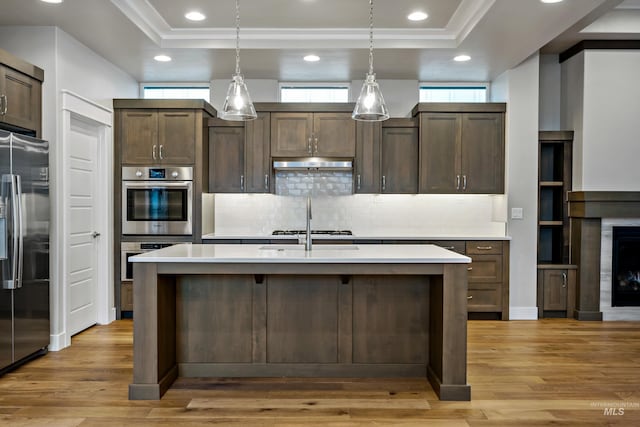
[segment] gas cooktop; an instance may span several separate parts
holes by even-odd
[[[349,230],[311,230],[311,234],[318,235],[343,236],[351,236],[352,232]],[[276,230],[272,232],[272,235],[293,235],[306,234],[306,230]]]

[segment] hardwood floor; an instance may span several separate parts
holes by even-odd
[[[96,326],[74,337],[70,348],[57,352],[52,352],[0,378],[0,426],[194,426],[198,425],[279,426],[310,425],[345,426],[373,425],[390,426],[450,425],[454,426],[543,425],[640,425],[640,322],[579,322],[562,318],[537,321],[470,321],[468,331],[468,380],[472,387],[472,402],[440,402],[425,379],[416,379],[209,379],[179,379],[160,401],[128,401],[127,394],[132,375],[132,321],[117,321],[107,326]]]

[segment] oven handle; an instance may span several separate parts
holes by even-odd
[[[159,183],[155,182],[142,182],[130,181],[126,181],[122,184],[127,188],[145,188],[149,189],[156,188],[164,188],[168,187],[173,188],[190,188],[192,185],[192,181],[172,181]]]

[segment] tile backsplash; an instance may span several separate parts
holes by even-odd
[[[354,194],[347,195],[329,195],[313,194],[312,199],[313,212],[312,229],[350,229],[357,236],[391,236],[472,237],[476,236],[493,237],[505,237],[506,223],[506,195],[380,195]],[[300,196],[264,194],[215,194],[215,233],[219,235],[269,235],[274,229],[305,229],[306,191]]]
[[[351,171],[314,171],[310,172],[302,171],[277,171],[275,177],[275,190],[276,195],[289,196],[306,196],[310,194],[314,197],[321,197],[351,195],[353,192],[353,177]]]

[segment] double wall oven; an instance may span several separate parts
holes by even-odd
[[[168,246],[185,240],[185,236],[191,236],[193,232],[193,167],[132,167],[126,166],[122,168],[121,207],[121,226],[120,293],[120,309],[124,316],[132,310],[132,291],[133,269],[129,257]]]
[[[193,208],[192,204],[193,196],[193,167],[122,167],[122,235],[191,235],[193,229],[192,224]]]

